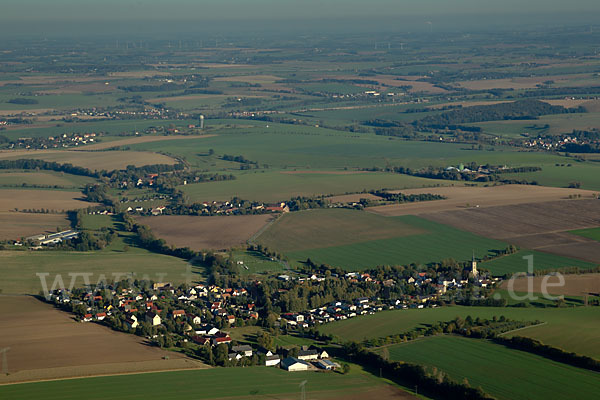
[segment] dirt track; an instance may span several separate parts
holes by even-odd
[[[27,296],[0,296],[0,348],[10,347],[7,356],[9,376],[0,375],[0,383],[45,379],[50,379],[142,371],[205,367],[205,365],[186,358],[178,353],[168,352],[146,344],[144,339],[133,335],[117,332],[95,323],[83,323],[74,321],[70,314],[57,310],[52,306]],[[162,358],[168,356],[168,361]]]

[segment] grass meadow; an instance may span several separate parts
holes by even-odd
[[[437,368],[459,382],[466,378],[472,387],[482,387],[484,391],[499,399],[509,400],[523,397],[524,393],[530,400],[555,398],[588,399],[595,397],[600,387],[600,380],[595,372],[570,366],[525,352],[515,350],[484,340],[442,335],[395,345],[388,348],[390,359],[409,362]]]
[[[577,353],[600,359],[600,321],[597,317],[597,310],[593,307],[561,308],[474,307],[452,306],[450,307],[386,311],[362,317],[339,321],[324,325],[319,329],[324,333],[336,335],[345,341],[352,340],[360,340],[379,337],[406,332],[420,326],[425,326],[440,321],[449,321],[458,316],[464,318],[470,314],[473,318],[479,317],[489,319],[502,316],[516,320],[529,321],[541,320],[545,324],[516,331],[515,335],[529,337],[540,340],[546,344]]]

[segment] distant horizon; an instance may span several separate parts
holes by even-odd
[[[329,0],[324,2],[315,0],[236,0],[206,1],[176,0],[169,2],[153,0],[108,0],[101,2],[86,0],[58,0],[50,2],[38,0],[4,0],[0,23],[0,32],[5,35],[16,34],[51,35],[74,33],[103,34],[107,30],[126,33],[197,32],[211,30],[222,34],[226,31],[241,31],[297,30],[307,29],[314,31],[369,31],[378,30],[389,31],[428,30],[432,28],[426,22],[431,21],[435,30],[462,30],[527,28],[527,26],[555,26],[595,24],[600,13],[600,2],[593,0],[574,0],[567,4],[557,0],[529,0],[525,2],[514,0],[500,2],[488,0],[422,0],[417,2],[405,0],[374,0],[368,3],[356,0]],[[353,26],[346,26],[350,21]]]

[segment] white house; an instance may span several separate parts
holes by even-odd
[[[279,365],[281,361],[279,355],[270,355],[265,358],[265,366],[275,366]]]

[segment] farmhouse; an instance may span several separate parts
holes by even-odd
[[[309,366],[309,364],[305,362],[294,357],[289,357],[280,362],[282,368],[286,370],[291,372],[296,371],[304,371],[308,370]]]

